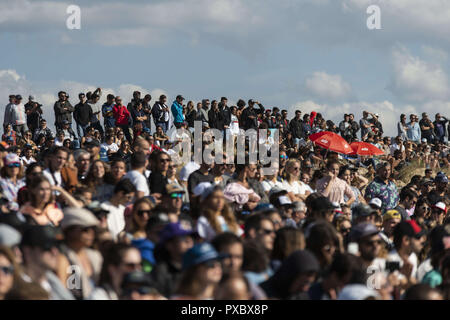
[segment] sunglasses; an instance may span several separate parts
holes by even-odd
[[[286,159],[287,161],[288,157],[289,156],[284,155],[281,155],[280,158],[281,159]]]
[[[149,215],[151,214],[151,210],[138,210],[137,213],[137,215],[141,217],[145,214]]]
[[[89,232],[91,230],[95,230],[95,227],[91,226],[89,227],[85,227],[81,228],[81,231],[84,232]]]
[[[264,235],[268,235],[273,234],[276,232],[273,230],[265,229],[261,229],[261,230]]]
[[[341,231],[341,233],[346,233],[350,232],[351,228],[342,228]]]
[[[182,198],[183,196],[183,194],[181,193],[174,193],[170,194],[170,197],[173,198]]]
[[[134,270],[139,268],[142,265],[139,263],[124,263],[124,265],[125,265],[127,269],[134,269]]]
[[[170,159],[160,159],[160,162],[163,163],[170,162]]]
[[[1,266],[0,269],[5,275],[8,275],[13,274],[14,270],[14,268],[11,264],[11,266]]]
[[[12,163],[6,166],[9,168],[20,167],[20,163]]]

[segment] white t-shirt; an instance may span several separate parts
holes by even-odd
[[[198,219],[197,226],[197,231],[199,235],[207,241],[209,242],[210,241],[216,236],[216,232],[212,227],[206,217],[202,216]],[[230,231],[227,224],[225,220],[222,216],[218,216],[217,218],[220,225],[221,225],[222,229],[223,232]],[[237,233],[236,235],[240,237],[243,233],[243,230],[239,228]]]
[[[281,182],[277,181],[274,182],[270,180],[263,180],[261,184],[265,192],[269,192],[272,188],[276,186],[280,188],[283,188],[283,186]]]
[[[62,177],[60,172],[55,172],[52,177],[52,175],[49,169],[48,168],[43,171],[43,175],[49,180],[50,184],[54,186],[56,185],[63,186],[63,182]],[[56,182],[55,180],[56,178]]]
[[[147,180],[144,175],[139,172],[135,170],[133,170],[129,172],[123,177],[130,180],[136,188],[137,191],[145,193],[144,194],[144,196],[149,196],[150,194],[149,186],[148,185]]]
[[[104,143],[100,146],[106,149],[108,151],[112,151],[110,152],[115,153],[119,151],[119,148],[116,143],[113,143],[109,145],[105,143]]]
[[[34,163],[37,161],[32,157],[29,159],[25,158],[27,157],[22,157],[21,160],[21,162],[23,166],[27,166],[32,163]]]
[[[117,206],[119,207],[114,206],[111,202],[107,201],[102,204],[105,208],[105,209],[109,210],[109,214],[107,216],[107,222],[108,228],[113,238],[116,239],[121,231],[123,231],[125,227],[125,219],[124,214],[125,210],[125,206],[121,205]]]
[[[193,161],[192,161],[188,163],[181,169],[180,174],[180,179],[183,181],[188,181],[188,179],[189,175],[200,168],[200,165]]]
[[[304,195],[310,188],[309,189],[306,187],[307,185],[300,181],[295,181],[290,184],[289,183],[287,180],[283,180],[282,184],[282,188],[289,192],[293,192],[291,193],[296,194]]]

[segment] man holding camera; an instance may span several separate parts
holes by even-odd
[[[423,113],[422,114],[422,118],[419,123],[421,129],[421,133],[422,137],[423,138],[427,139],[427,142],[433,144],[435,139],[434,132],[434,125],[429,118],[427,113],[425,112]]]
[[[59,100],[55,102],[54,106],[55,118],[55,126],[57,130],[61,130],[63,127],[63,121],[66,120],[69,122],[70,128],[72,124],[72,114],[74,110],[74,107],[70,104],[69,100],[68,102],[69,97],[66,92],[62,91],[61,90],[58,94]]]

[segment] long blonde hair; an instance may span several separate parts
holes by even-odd
[[[229,204],[225,202],[220,214],[226,222],[230,231],[236,233],[239,228],[235,215]],[[207,208],[207,209],[202,210],[202,214],[207,220],[210,224],[215,232],[218,233],[224,232],[217,219],[216,212],[213,210]],[[215,191],[203,201],[204,204]]]

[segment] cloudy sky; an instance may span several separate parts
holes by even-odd
[[[0,104],[6,105],[9,93],[18,93],[25,97],[32,93],[44,105],[46,118],[53,122],[53,104],[59,90],[68,91],[75,105],[77,94],[99,86],[128,100],[135,88],[156,97],[165,92],[171,100],[178,94],[183,94],[188,100],[215,99],[226,96],[231,100],[257,98],[267,107],[276,106],[290,110],[290,117],[295,109],[322,112],[328,120],[340,121],[344,112],[354,112],[359,120],[363,109],[379,113],[387,134],[396,134],[395,124],[401,112],[440,112],[450,116],[450,100],[448,51],[450,46],[450,1],[440,0],[154,0],[147,1],[89,0],[58,1],[0,0]],[[67,8],[71,3],[81,7],[81,30],[69,30],[66,26]],[[368,30],[366,8],[374,3],[381,8],[381,30]]]

